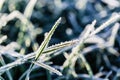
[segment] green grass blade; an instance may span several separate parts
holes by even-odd
[[[57,27],[60,23],[61,22],[61,18],[59,18],[54,25],[50,31],[45,38],[45,39],[42,43],[40,47],[38,48],[37,53],[35,58],[35,62],[37,60],[42,53],[45,47],[46,47],[50,40],[52,35],[53,35],[54,32]]]
[[[66,47],[72,46],[76,44],[76,43],[80,41],[78,39],[74,39],[76,40],[67,41],[57,44],[47,47],[48,48],[44,50],[43,53],[44,54],[49,53],[52,52],[50,53],[57,51]]]

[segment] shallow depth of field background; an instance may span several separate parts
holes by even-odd
[[[79,39],[80,35],[87,25],[92,23],[93,20],[96,20],[95,28],[97,28],[105,22],[113,15],[117,13],[120,15],[120,0],[0,0],[0,53],[1,53],[0,57],[2,61],[1,62],[0,67],[1,67],[7,64],[11,63],[20,58],[19,54],[26,55],[32,52],[35,52],[44,39],[45,35],[45,33],[49,31],[52,27],[56,20],[60,17],[62,17],[62,21],[61,23],[56,30],[51,39],[49,43],[49,46],[63,42],[76,39]],[[119,28],[116,35],[115,39],[114,44],[112,47],[113,52],[107,49],[109,48],[104,48],[104,46],[99,47],[94,50],[89,52],[84,55],[85,58],[92,70],[93,74],[94,77],[98,77],[101,79],[95,79],[98,80],[120,80],[120,56],[118,55],[114,55],[114,53],[120,54],[120,28]],[[39,67],[31,73],[30,78],[30,80],[89,80],[89,76],[88,72],[82,63],[80,59],[76,60],[75,66],[74,67],[75,71],[78,76],[77,77],[73,76],[75,75],[69,72],[71,68],[65,69],[63,69],[63,65],[66,59],[65,55],[63,54],[67,53],[68,55],[71,53],[72,49],[65,51],[58,55],[50,59],[47,64],[62,72],[63,76],[58,76],[57,74],[49,72],[49,71],[43,68]],[[29,61],[24,64],[22,64],[13,68],[8,71],[10,72],[12,79],[10,80],[18,80],[21,75],[29,68],[30,63]],[[112,29],[115,23],[113,23],[99,33],[97,35],[101,37],[106,43],[111,35]],[[0,76],[6,80],[10,79],[7,74],[6,72]],[[88,43],[84,45],[84,48],[91,47],[95,44],[93,43]],[[119,18],[118,23],[119,24],[120,23],[120,19]],[[5,64],[3,65],[2,60]],[[98,42],[99,44],[99,39]]]

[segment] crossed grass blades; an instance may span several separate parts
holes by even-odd
[[[25,40],[29,42],[26,46],[22,48],[20,53],[14,51],[15,50],[10,47],[17,44],[13,43],[9,44],[3,48],[2,49],[0,52],[1,53],[0,58],[1,63],[2,65],[0,68],[0,75],[1,75],[6,72],[9,79],[10,80],[14,80],[11,78],[13,78],[10,71],[9,70],[14,67],[21,65],[27,62],[31,62],[31,64],[28,70],[26,70],[19,79],[20,80],[22,80],[24,76],[27,80],[31,79],[30,78],[30,76],[31,70],[32,72],[35,67],[34,64],[44,68],[59,75],[61,75],[55,80],[60,80],[61,78],[70,79],[71,75],[75,78],[82,77],[84,78],[82,79],[86,79],[91,80],[89,79],[98,80],[108,80],[110,75],[112,74],[112,71],[107,72],[105,78],[102,78],[98,75],[100,74],[104,75],[104,74],[101,69],[99,73],[95,75],[92,70],[91,67],[84,56],[85,53],[95,50],[96,48],[100,50],[101,50],[104,48],[105,48],[111,53],[116,56],[119,56],[119,54],[116,49],[113,48],[115,40],[115,38],[119,29],[120,25],[119,23],[116,23],[115,22],[118,20],[120,20],[120,13],[115,13],[111,18],[100,26],[96,29],[95,28],[96,20],[94,20],[91,24],[87,25],[85,29],[80,36],[80,38],[70,41],[62,42],[62,43],[50,46],[49,47],[47,46],[55,30],[60,23],[61,22],[61,18],[59,18],[55,24],[50,31],[50,32],[45,35],[45,39],[44,40],[40,46],[36,51],[35,47],[33,48],[35,52],[32,53],[27,54],[29,55],[24,55],[25,51],[25,48],[29,46],[30,42],[29,39]],[[39,34],[34,32],[36,32],[33,25],[29,20],[31,16],[33,9],[37,0],[31,0],[29,4],[27,6],[24,12],[24,15],[20,12],[16,10],[8,14],[3,15],[1,19],[0,17],[0,29],[2,29],[7,23],[15,18],[19,19],[21,22],[20,29],[21,27],[19,34],[23,34],[28,31],[32,43],[35,43],[35,41],[32,35],[32,37],[31,38],[32,33],[35,33],[34,36],[35,35]],[[63,53],[66,59],[62,66],[63,70],[63,74],[65,72],[68,74],[66,75],[60,76],[62,75],[60,71],[56,70],[55,68],[45,64],[45,63],[43,62],[48,61],[53,57],[60,54]],[[112,29],[111,34],[111,35],[107,41],[106,41],[98,35],[95,35],[113,23],[115,23],[115,24]],[[80,60],[80,65],[86,66],[85,67],[88,73],[88,75],[86,74],[77,74],[75,71],[75,64],[77,59]],[[8,64],[6,64],[2,56],[2,54],[7,55],[9,55],[13,57],[17,57],[19,59],[15,59],[15,61]],[[89,42],[91,38],[93,38],[98,41],[95,45],[84,48],[84,43],[89,43]],[[21,40],[27,35],[25,35],[19,36],[19,37],[17,42],[20,44],[24,43]],[[7,38],[7,37],[5,34],[4,36],[0,38],[0,43],[4,42]],[[120,73],[119,68],[118,68],[115,75],[114,80],[116,80]],[[110,68],[110,64],[109,60],[105,60],[107,61],[106,63]],[[70,49],[72,50],[70,54],[67,53],[66,50],[70,50]],[[9,50],[12,49],[13,51],[14,52],[9,52]],[[47,56],[46,58],[46,55],[51,55],[49,54],[54,54],[51,56]],[[103,54],[106,59],[107,56]],[[3,80],[2,76],[0,76],[0,80],[1,78]],[[18,20],[16,24],[20,22]],[[0,5],[0,10],[2,9]],[[23,54],[19,54],[22,52],[23,52]],[[32,5],[30,4],[33,3]],[[4,1],[6,0],[2,0]],[[39,30],[38,32],[40,32]],[[32,46],[34,46],[33,44]],[[14,46],[16,47],[18,46]],[[7,50],[8,52],[6,52]],[[71,22],[72,24],[72,21]],[[112,70],[112,67],[111,68]]]
[[[68,47],[67,50],[72,48],[72,51],[70,55],[66,54],[64,54],[68,56],[66,56],[66,60],[63,65],[63,69],[69,68],[73,69],[70,71],[73,76],[75,77],[79,76],[74,72],[74,68],[75,64],[72,64],[76,62],[77,58],[82,60],[82,62],[85,66],[87,71],[88,71],[90,77],[86,77],[89,79],[96,79],[96,77],[94,77],[93,73],[90,66],[89,67],[89,63],[86,60],[83,54],[82,53],[84,53],[84,49],[83,52],[80,51],[84,48],[83,47],[84,43],[86,43],[88,39],[89,42],[89,37],[90,39],[93,35],[95,38],[95,34],[96,34],[105,28],[109,25],[115,22],[120,19],[120,14],[118,13],[113,16],[107,21],[100,26],[96,29],[94,27],[96,23],[96,20],[93,21],[92,24],[89,24],[82,33],[79,39],[74,40],[72,41],[68,41],[58,44],[48,47],[47,46],[55,30],[60,23],[61,22],[61,18],[58,19],[55,24],[52,28],[49,33],[47,33],[44,40],[40,46],[37,51],[27,55],[22,56],[22,57],[14,62],[7,64],[4,63],[4,61],[1,62],[5,65],[1,67],[0,68],[0,74],[2,74],[10,69],[14,67],[22,64],[30,60],[31,60],[32,63],[31,64],[28,70],[24,73],[23,74],[20,78],[19,80],[21,80],[26,74],[26,80],[29,80],[31,71],[33,70],[34,66],[34,64],[38,65],[46,69],[59,75],[62,75],[61,72],[60,72],[54,68],[47,65],[42,62],[47,61],[45,60],[41,61],[41,58],[42,56],[44,60],[44,56],[41,55],[48,54],[54,53],[55,55],[55,52],[59,52],[60,49],[65,49],[63,48]],[[119,52],[118,54],[117,51],[116,51],[111,47],[108,46],[113,46],[114,44],[115,37],[119,28],[119,23],[117,23],[113,26],[113,30],[111,35],[108,41],[108,44],[111,44],[106,46],[106,48],[108,48],[108,50],[113,51],[114,55],[119,56]],[[110,76],[111,72],[105,77],[108,78]],[[96,47],[101,48],[100,46],[95,46],[96,49]],[[11,73],[7,72],[8,75],[10,76],[9,74]],[[62,50],[63,53],[66,50]],[[82,77],[84,76],[80,75],[78,75]],[[46,59],[48,60],[51,58]],[[67,71],[69,72],[70,69]],[[99,36],[98,39],[99,41]],[[100,79],[102,78],[97,78]],[[1,78],[2,80],[2,77]]]

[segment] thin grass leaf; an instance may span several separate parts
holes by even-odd
[[[3,36],[0,38],[0,44],[6,40],[7,39],[7,35]]]
[[[38,48],[37,53],[35,58],[35,62],[36,61],[42,53],[44,49],[47,45],[45,44],[48,44],[55,30],[60,23],[61,22],[61,18],[60,17],[50,31],[45,38],[45,39],[42,43],[40,47]]]
[[[111,71],[106,75],[105,79],[108,79],[112,73],[112,71]]]
[[[118,69],[115,76],[114,76],[113,80],[118,80],[120,76],[120,69]]]
[[[28,4],[25,9],[24,14],[29,20],[32,14],[33,9],[37,1],[38,0],[30,0]]]
[[[83,61],[81,62],[85,65],[86,69],[88,72],[91,78],[93,77],[93,73],[91,68],[89,64],[82,53],[81,55],[80,53],[79,58]]]
[[[7,70],[6,73],[8,77],[9,80],[13,80],[13,79],[9,70]],[[6,65],[6,64],[2,56],[0,54],[0,61],[3,66]]]
[[[84,80],[110,80],[108,79],[100,78],[93,76],[93,79],[91,79],[91,77],[87,74],[78,74],[78,77],[83,79]]]
[[[60,23],[61,21],[61,16],[56,22],[50,31],[46,36],[44,40],[36,52],[36,55],[34,61],[37,61],[40,56],[43,52],[45,48],[49,42],[55,30]],[[25,80],[29,80],[29,75],[32,70],[32,69],[34,65],[33,63],[32,63],[29,68],[29,71],[28,72]]]
[[[0,12],[2,9],[3,5],[5,1],[6,0],[0,0]]]
[[[62,73],[57,70],[54,68],[50,66],[40,62],[34,62],[33,60],[33,63],[37,65],[46,69],[52,72],[58,74],[56,75],[62,76]]]
[[[120,20],[120,13],[116,14],[118,13],[114,14],[110,19],[107,20],[109,21],[107,21],[100,26],[94,31],[89,35],[92,36],[96,34],[105,28],[109,26],[107,25],[109,25],[117,21],[118,20]]]
[[[110,38],[109,36],[109,41],[108,41],[111,46],[114,46],[115,40],[116,37],[119,29],[120,25],[119,23],[117,23],[113,26],[112,30]]]
[[[18,80],[23,80],[24,76],[25,77],[28,72],[28,70],[26,70],[20,77]]]
[[[43,51],[44,55],[46,53],[53,52],[60,49],[73,45],[74,45],[78,42],[80,41],[77,39],[69,41],[61,42],[63,43],[53,45],[49,47],[45,50]]]
[[[87,39],[92,31],[94,30],[94,27],[96,23],[96,20],[94,20],[91,24],[87,25],[82,33],[81,32],[80,38]]]
[[[110,46],[110,47],[107,48],[107,51],[112,54],[116,56],[120,56],[120,53],[114,48]]]

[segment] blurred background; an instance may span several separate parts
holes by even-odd
[[[2,46],[6,46],[10,45],[11,42],[13,45],[9,47],[6,51],[10,51],[10,50],[12,46],[15,50],[14,52],[26,55],[29,53],[36,51],[39,46],[43,40],[46,32],[48,32],[52,27],[56,20],[60,17],[62,17],[62,21],[58,28],[56,30],[49,43],[49,46],[54,44],[79,38],[79,37],[81,33],[84,29],[87,24],[91,24],[93,20],[96,20],[97,22],[95,26],[95,28],[96,28],[109,19],[112,15],[120,12],[120,0],[0,0],[0,35],[1,39],[3,38],[2,42],[0,46],[0,50],[3,50]],[[115,77],[117,72],[116,72],[107,67],[105,60],[104,62],[104,57],[107,57],[106,56],[102,57],[103,54],[94,54],[97,53],[106,53],[104,54],[109,58],[105,58],[112,65],[115,69],[120,71],[120,58],[110,54],[105,50],[98,49],[94,51],[93,51],[85,56],[91,67],[94,74],[96,74],[102,67],[105,72],[110,75],[108,79],[112,80],[115,79],[119,80],[120,78],[114,78],[114,75]],[[46,70],[42,68],[41,67],[39,71],[35,71],[31,74],[36,74],[33,76],[31,76],[31,80],[49,80],[47,79],[56,80],[88,80],[90,79],[76,78],[68,76],[61,77],[55,74],[51,74],[51,78],[47,78],[49,77],[47,74]],[[14,76],[12,80],[18,80],[18,79],[29,66],[29,63],[22,65],[14,68],[10,70],[12,76]],[[51,65],[59,70],[61,70],[61,66],[62,66],[65,60],[65,58],[63,54],[59,54],[61,55],[55,56],[56,57],[49,59],[54,63]],[[100,36],[106,41],[109,35],[110,35],[110,31],[113,24],[111,24],[111,25],[100,32]],[[118,51],[119,54],[120,50],[120,30],[119,30],[116,38],[115,39],[114,49]],[[77,74],[83,74],[88,72],[83,68],[80,68],[76,63],[75,69]],[[6,64],[15,61],[10,59],[8,55],[6,58],[5,54],[3,57],[5,61]],[[4,74],[2,75],[5,80],[8,80],[8,77]],[[66,75],[69,73],[66,73],[63,69],[62,73]],[[85,44],[85,48],[86,47],[92,44]],[[70,53],[70,49],[66,52]],[[100,76],[105,78],[105,75]],[[109,72],[112,71],[112,73]],[[103,80],[105,79],[100,79]]]

